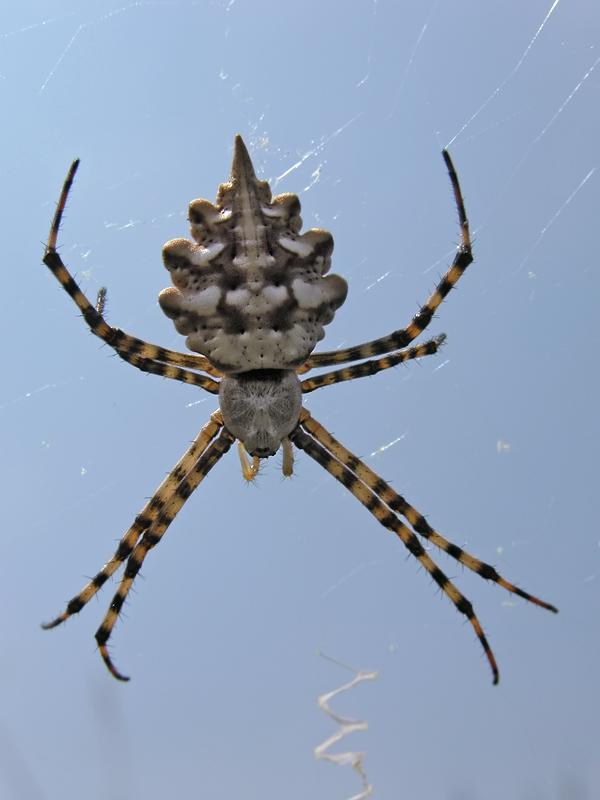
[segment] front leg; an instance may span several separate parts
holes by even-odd
[[[96,306],[92,305],[80,288],[62,261],[56,249],[57,237],[66,202],[79,163],[76,159],[72,164],[64,184],[53,220],[43,260],[44,264],[51,270],[63,288],[75,302],[90,330],[112,348],[124,360],[140,370],[198,386],[214,394],[218,394],[218,382],[208,377],[191,371],[195,369],[220,375],[203,356],[180,353],[159,347],[127,334],[117,328],[108,325],[102,314],[104,308],[106,293],[105,289],[100,289]]]

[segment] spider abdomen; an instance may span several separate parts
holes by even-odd
[[[220,410],[226,427],[233,436],[240,440],[249,454],[261,458],[274,455],[278,450],[282,442],[298,424],[302,407],[302,397],[300,381],[295,372],[291,370],[264,369],[251,371],[234,375],[225,375],[221,380],[219,394]]]
[[[342,276],[329,273],[333,241],[331,234],[323,229],[313,229],[301,234],[300,202],[294,194],[283,194],[272,199],[268,182],[257,180],[249,155],[241,139],[237,136],[229,183],[221,184],[215,204],[202,200],[194,200],[189,207],[190,232],[194,240],[174,239],[163,247],[163,260],[175,285],[160,293],[159,303],[164,313],[173,321],[178,332],[185,336],[188,349],[206,356],[221,373],[232,373],[263,369],[294,369],[302,365],[325,334],[324,329],[346,298],[348,285]]]

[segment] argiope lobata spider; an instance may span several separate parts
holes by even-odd
[[[408,360],[436,353],[445,338],[444,334],[416,346],[406,347],[428,327],[433,315],[472,260],[468,224],[457,176],[448,152],[443,152],[458,210],[462,240],[451,266],[409,325],[382,338],[346,349],[312,354],[315,347],[347,295],[347,281],[329,271],[334,240],[326,230],[312,229],[301,235],[300,201],[292,193],[271,198],[269,183],[256,179],[252,162],[240,135],[236,137],[229,183],[220,185],[215,204],[197,199],[188,206],[193,241],[174,239],[163,247],[163,260],[174,285],[160,293],[159,304],[196,355],[176,352],[142,341],[108,325],[103,316],[105,290],[101,288],[94,308],[68,272],[55,248],[66,201],[79,163],[75,160],[64,183],[43,260],[76,304],[92,332],[138,369],[188,383],[219,396],[220,406],[126,532],[112,558],[68,605],[63,613],[43,628],[55,627],[80,610],[125,561],[124,574],[95,638],[110,673],[120,680],[128,680],[114,667],[106,646],[124,602],[149,550],[155,547],[188,498],[237,438],[243,476],[251,482],[257,473],[260,460],[283,450],[283,475],[291,476],[293,464],[292,443],[309,455],[343,485],[387,528],[396,534],[461,613],[469,619],[491,665],[495,684],[499,676],[495,659],[472,606],[432,560],[418,536],[431,543],[473,571],[525,599],[556,613],[557,609],[504,580],[493,567],[477,559],[436,532],[418,511],[332,436],[302,406],[302,395],[321,387],[374,374]],[[298,376],[318,367],[330,367],[357,361],[362,362],[301,380]]]

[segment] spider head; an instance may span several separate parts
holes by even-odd
[[[293,370],[264,369],[224,376],[221,381],[219,394],[220,410],[226,427],[233,436],[240,440],[249,454],[262,459],[276,454],[282,442],[294,429],[299,421],[302,405],[300,380]]]

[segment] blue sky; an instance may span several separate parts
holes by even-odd
[[[600,539],[597,516],[598,382],[600,11],[593,2],[333,2],[35,2],[4,5],[0,41],[1,160],[4,280],[0,300],[5,362],[0,394],[3,485],[0,681],[0,796],[8,798],[249,798],[346,800],[362,791],[356,772],[313,760],[313,750],[337,729],[316,705],[318,697],[352,680],[353,674],[318,654],[379,675],[330,701],[336,713],[369,722],[369,730],[348,737],[336,749],[361,751],[374,798],[584,800],[600,795],[599,673]],[[428,330],[449,335],[442,355],[309,395],[313,415],[405,496],[442,534],[498,568],[504,577],[561,608],[558,617],[527,604],[432,553],[474,605],[500,665],[497,688],[471,630],[394,537],[310,459],[300,454],[292,480],[282,480],[279,456],[269,460],[254,486],[244,484],[235,452],[217,466],[149,556],[114,635],[112,656],[132,682],[119,685],[105,670],[92,639],[115,588],[110,584],[78,617],[51,633],[40,630],[111,556],[117,541],[217,405],[211,395],[131,369],[93,338],[40,258],[62,182],[74,156],[82,159],[60,234],[61,254],[89,296],[108,286],[108,322],[156,344],[184,350],[184,343],[156,302],[169,280],[159,255],[165,241],[187,235],[186,210],[192,198],[213,198],[228,176],[235,133],[243,135],[260,177],[301,199],[305,227],[325,227],[335,238],[334,268],[349,281],[350,293],[321,346],[329,350],[380,336],[406,324],[452,259],[459,234],[455,206],[439,150],[448,145],[460,178],[473,234],[475,260]]]

